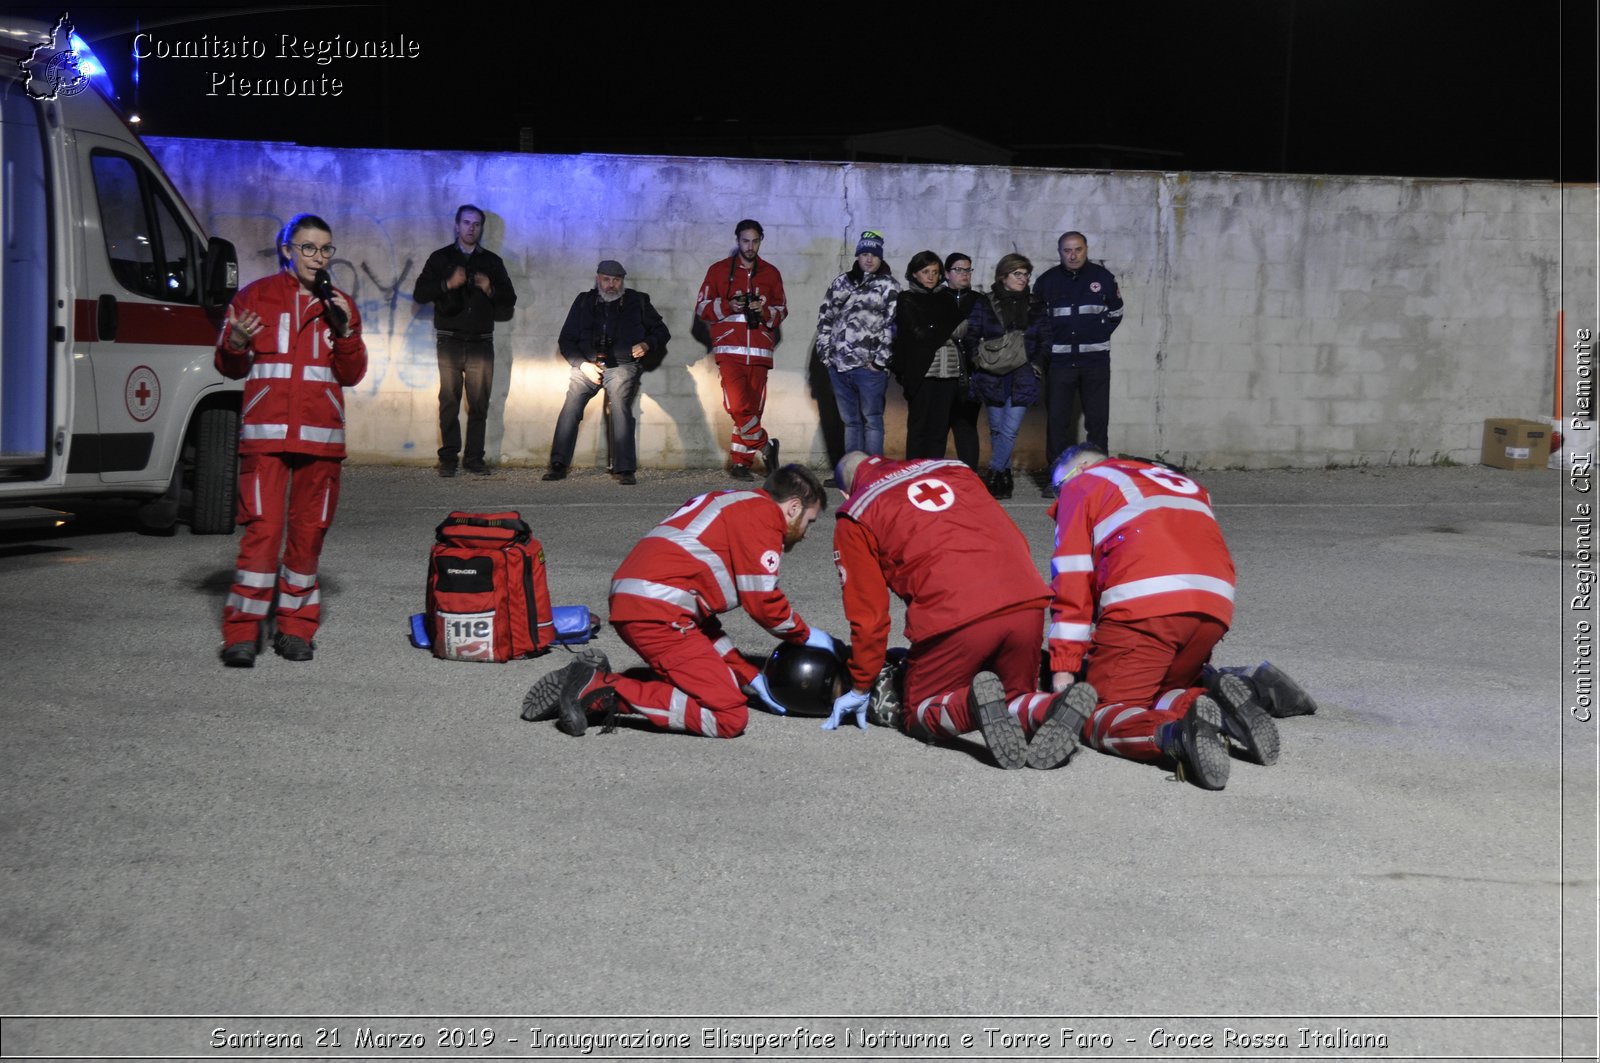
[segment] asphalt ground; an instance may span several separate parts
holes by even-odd
[[[407,615],[420,610],[432,528],[450,509],[520,509],[545,544],[553,600],[603,611],[610,573],[639,536],[693,493],[728,485],[719,474],[646,473],[635,488],[590,471],[547,485],[532,468],[443,481],[424,468],[351,466],[322,562],[324,622],[314,663],[291,664],[266,653],[252,671],[221,668],[217,622],[237,549],[234,537],[139,536],[126,509],[104,505],[63,530],[1,537],[0,1014],[169,1015],[834,1016],[1097,1016],[1145,1029],[1154,1016],[1362,1016],[1404,1038],[1400,1016],[1454,1016],[1411,1036],[1438,1052],[1448,1027],[1474,1052],[1544,1049],[1554,1017],[1594,1014],[1595,725],[1576,725],[1562,706],[1564,533],[1556,472],[1413,468],[1205,473],[1239,570],[1238,613],[1218,662],[1275,661],[1321,700],[1317,716],[1282,721],[1283,757],[1270,769],[1237,761],[1225,792],[1203,792],[1156,768],[1085,751],[1062,771],[998,771],[977,736],[958,748],[930,748],[886,730],[821,732],[816,721],[757,715],[744,737],[724,742],[625,728],[576,740],[518,717],[522,693],[564,656],[492,666],[439,661],[407,644]],[[808,621],[844,633],[828,515],[784,562],[781,584]],[[106,1052],[105,1029],[10,1023],[7,1050]],[[1008,507],[1046,570],[1051,538],[1044,502],[1022,482]],[[746,616],[729,614],[728,631],[752,654],[772,643]],[[1566,1026],[1566,1048],[1593,1057],[1593,1021]],[[596,642],[620,666],[639,663],[608,629]]]

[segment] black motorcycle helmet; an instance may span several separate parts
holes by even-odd
[[[791,643],[780,643],[768,659],[762,671],[771,697],[793,716],[826,718],[830,715],[834,700],[849,688],[848,671],[841,655],[821,648]]]

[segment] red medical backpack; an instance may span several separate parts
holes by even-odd
[[[430,559],[426,596],[426,619],[434,656],[444,659],[497,663],[546,653],[555,635],[543,548],[517,511],[477,514],[456,511],[438,525]]]

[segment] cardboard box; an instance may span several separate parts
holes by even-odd
[[[1488,466],[1510,470],[1544,468],[1548,460],[1550,448],[1550,428],[1545,423],[1517,418],[1500,418],[1485,420],[1480,463]]]

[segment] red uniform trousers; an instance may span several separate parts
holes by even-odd
[[[1183,614],[1137,620],[1101,620],[1095,627],[1085,678],[1098,694],[1098,704],[1081,737],[1096,749],[1129,759],[1147,761],[1162,756],[1153,736],[1162,725],[1181,719],[1204,690],[1195,685],[1201,669],[1228,628],[1220,620],[1200,614]]]
[[[661,680],[637,680],[617,673],[599,674],[583,693],[602,685],[614,687],[623,711],[642,716],[659,729],[730,739],[743,733],[748,723],[747,699],[740,687],[760,673],[740,655],[715,618],[694,626],[654,621],[614,621],[612,625],[624,642],[636,652]]]
[[[224,645],[256,641],[261,623],[272,610],[276,590],[276,631],[311,641],[320,623],[319,556],[338,502],[342,459],[287,453],[249,453],[241,455],[237,521],[244,526],[233,585],[224,606],[222,628]]]
[[[907,660],[904,701],[908,731],[914,719],[933,734],[950,737],[977,730],[978,724],[969,711],[968,698],[972,679],[981,671],[992,671],[1001,679],[1011,712],[1018,717],[1029,736],[1043,717],[1051,696],[1038,694],[1041,637],[1044,629],[1045,609],[1037,607],[992,615],[911,647]]]
[[[732,421],[730,452],[732,464],[749,466],[769,437],[760,422],[765,405],[767,377],[770,366],[764,363],[747,363],[736,357],[718,357],[717,362],[721,380],[724,407]]]

